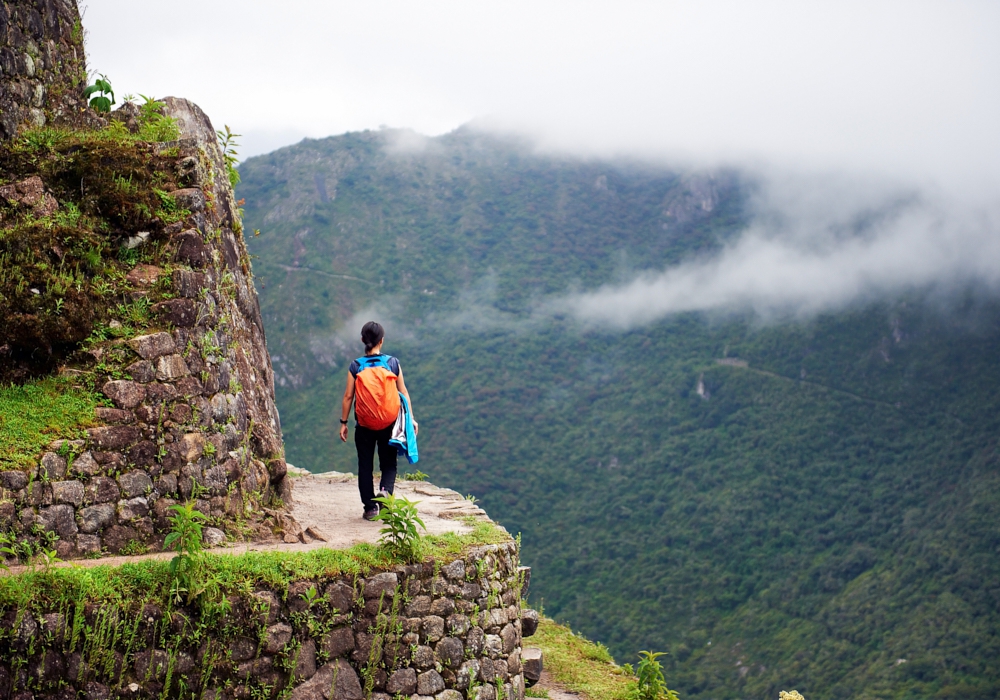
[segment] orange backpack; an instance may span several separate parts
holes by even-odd
[[[356,376],[355,391],[355,416],[360,426],[375,430],[381,430],[392,426],[396,421],[400,408],[400,398],[397,387],[398,376],[390,370],[385,355],[358,357],[359,369]]]

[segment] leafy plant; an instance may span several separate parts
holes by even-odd
[[[408,561],[413,559],[420,537],[417,526],[426,530],[426,526],[418,514],[416,502],[391,494],[374,499],[380,504],[380,510],[375,519],[386,525],[380,531],[380,542],[390,553],[394,557]]]
[[[235,188],[240,181],[240,174],[236,167],[237,163],[239,162],[237,150],[238,142],[235,140],[242,135],[233,133],[228,125],[224,125],[224,130],[217,130],[217,134],[220,148],[221,149],[230,185]]]
[[[153,142],[162,142],[176,140],[180,134],[179,128],[176,119],[163,114],[165,103],[141,94],[144,102],[140,107],[139,120],[139,131],[137,135],[141,140]]]
[[[202,536],[203,524],[208,517],[195,509],[195,502],[190,500],[183,505],[176,504],[169,507],[173,514],[169,517],[171,528],[164,541],[165,548],[177,551],[177,555],[170,561],[170,573],[173,578],[172,595],[176,602],[181,602],[182,594],[186,593],[188,604],[196,597],[198,589],[197,581],[198,567],[203,551]]]
[[[416,471],[404,473],[401,477],[402,480],[407,481],[420,481],[418,482],[426,481],[429,475],[419,470],[414,470]]]
[[[84,93],[84,98],[90,98],[89,104],[96,112],[109,113],[115,102],[114,92],[110,83],[105,75],[100,74],[93,84],[85,88]],[[96,93],[100,94],[90,97]]]
[[[640,659],[635,671],[636,680],[634,686],[629,691],[628,700],[678,700],[677,693],[667,688],[661,664],[657,659],[666,654],[663,652],[640,651]]]

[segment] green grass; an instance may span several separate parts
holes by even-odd
[[[0,470],[23,469],[35,466],[39,453],[54,439],[76,439],[84,436],[83,429],[94,423],[94,410],[99,404],[99,397],[91,391],[73,386],[68,380],[59,378],[48,378],[17,386],[0,387]]]
[[[91,567],[55,567],[27,571],[0,577],[0,607],[14,606],[36,610],[49,610],[67,605],[93,601],[125,606],[135,602],[168,602],[172,579],[169,560],[148,559],[120,565],[99,565]],[[249,593],[261,585],[282,591],[293,581],[327,578],[343,575],[364,575],[375,570],[389,568],[398,563],[380,546],[366,542],[341,550],[323,548],[304,552],[262,551],[239,554],[204,554],[200,561],[199,577],[213,580],[219,595]],[[462,535],[449,533],[421,538],[418,550],[419,559],[434,558],[448,562],[474,546],[507,542],[511,537],[490,522],[475,521],[472,532]]]
[[[591,700],[626,700],[628,688],[632,681],[632,677],[615,664],[607,648],[576,634],[568,627],[559,624],[548,618],[542,618],[535,635],[524,640],[524,647],[536,646],[542,649],[544,667],[561,684],[570,690],[584,695]]]

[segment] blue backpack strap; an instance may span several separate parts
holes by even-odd
[[[387,356],[383,355],[379,355],[375,356],[362,356],[355,361],[359,363],[359,373],[365,369],[371,367],[382,367],[391,372],[386,359]]]

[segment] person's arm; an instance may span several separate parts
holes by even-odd
[[[414,428],[414,433],[418,434],[418,424],[414,416],[413,407],[413,403],[406,388],[401,367],[400,366],[397,383],[397,386],[399,393],[406,397],[410,410],[410,415]]]
[[[341,421],[339,433],[342,441],[346,442],[348,435],[348,427],[346,423],[350,415],[350,411],[355,397],[355,385],[356,377],[348,370],[347,382],[342,402]]]

